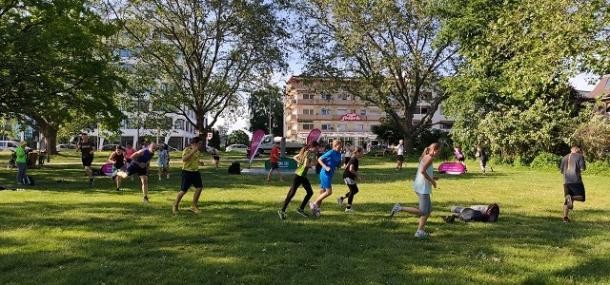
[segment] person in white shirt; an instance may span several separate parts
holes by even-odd
[[[399,144],[396,146],[397,160],[396,170],[400,170],[402,169],[402,165],[404,161],[404,150],[403,139],[399,140]]]

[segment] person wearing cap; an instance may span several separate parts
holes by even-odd
[[[26,173],[27,165],[27,154],[25,148],[25,146],[28,144],[24,141],[19,142],[19,146],[15,149],[16,159],[15,161],[18,169],[17,179],[17,183],[20,184],[25,184],[24,182],[26,177],[27,177]]]

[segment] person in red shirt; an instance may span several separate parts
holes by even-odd
[[[271,180],[271,176],[274,171],[277,172],[278,175],[280,179],[280,181],[283,181],[280,170],[279,171],[280,151],[280,147],[279,142],[275,142],[275,143],[271,151],[270,157],[271,167],[267,177],[267,181],[270,182]]]

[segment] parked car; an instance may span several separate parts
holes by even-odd
[[[102,146],[102,150],[105,151],[111,150],[115,150],[118,145],[119,147],[119,144],[105,144],[103,145]]]
[[[58,152],[63,151],[73,150],[76,149],[77,146],[76,145],[71,143],[66,143],[68,144],[60,144],[56,145],[56,148]]]
[[[5,140],[0,140],[0,151],[14,151],[18,145],[19,143],[15,141]]]
[[[232,152],[247,153],[248,146],[247,146],[243,144],[232,144],[226,147],[226,152]]]

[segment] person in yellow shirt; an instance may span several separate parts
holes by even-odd
[[[195,187],[196,190],[193,196],[192,206],[189,210],[195,213],[199,213],[200,211],[198,207],[198,201],[203,188],[201,176],[199,170],[199,162],[201,154],[200,150],[201,148],[199,137],[196,137],[191,140],[191,144],[183,150],[182,159],[183,164],[182,173],[182,179],[180,191],[178,193],[175,201],[172,207],[172,212],[175,216],[178,213],[181,200],[191,186]]]

